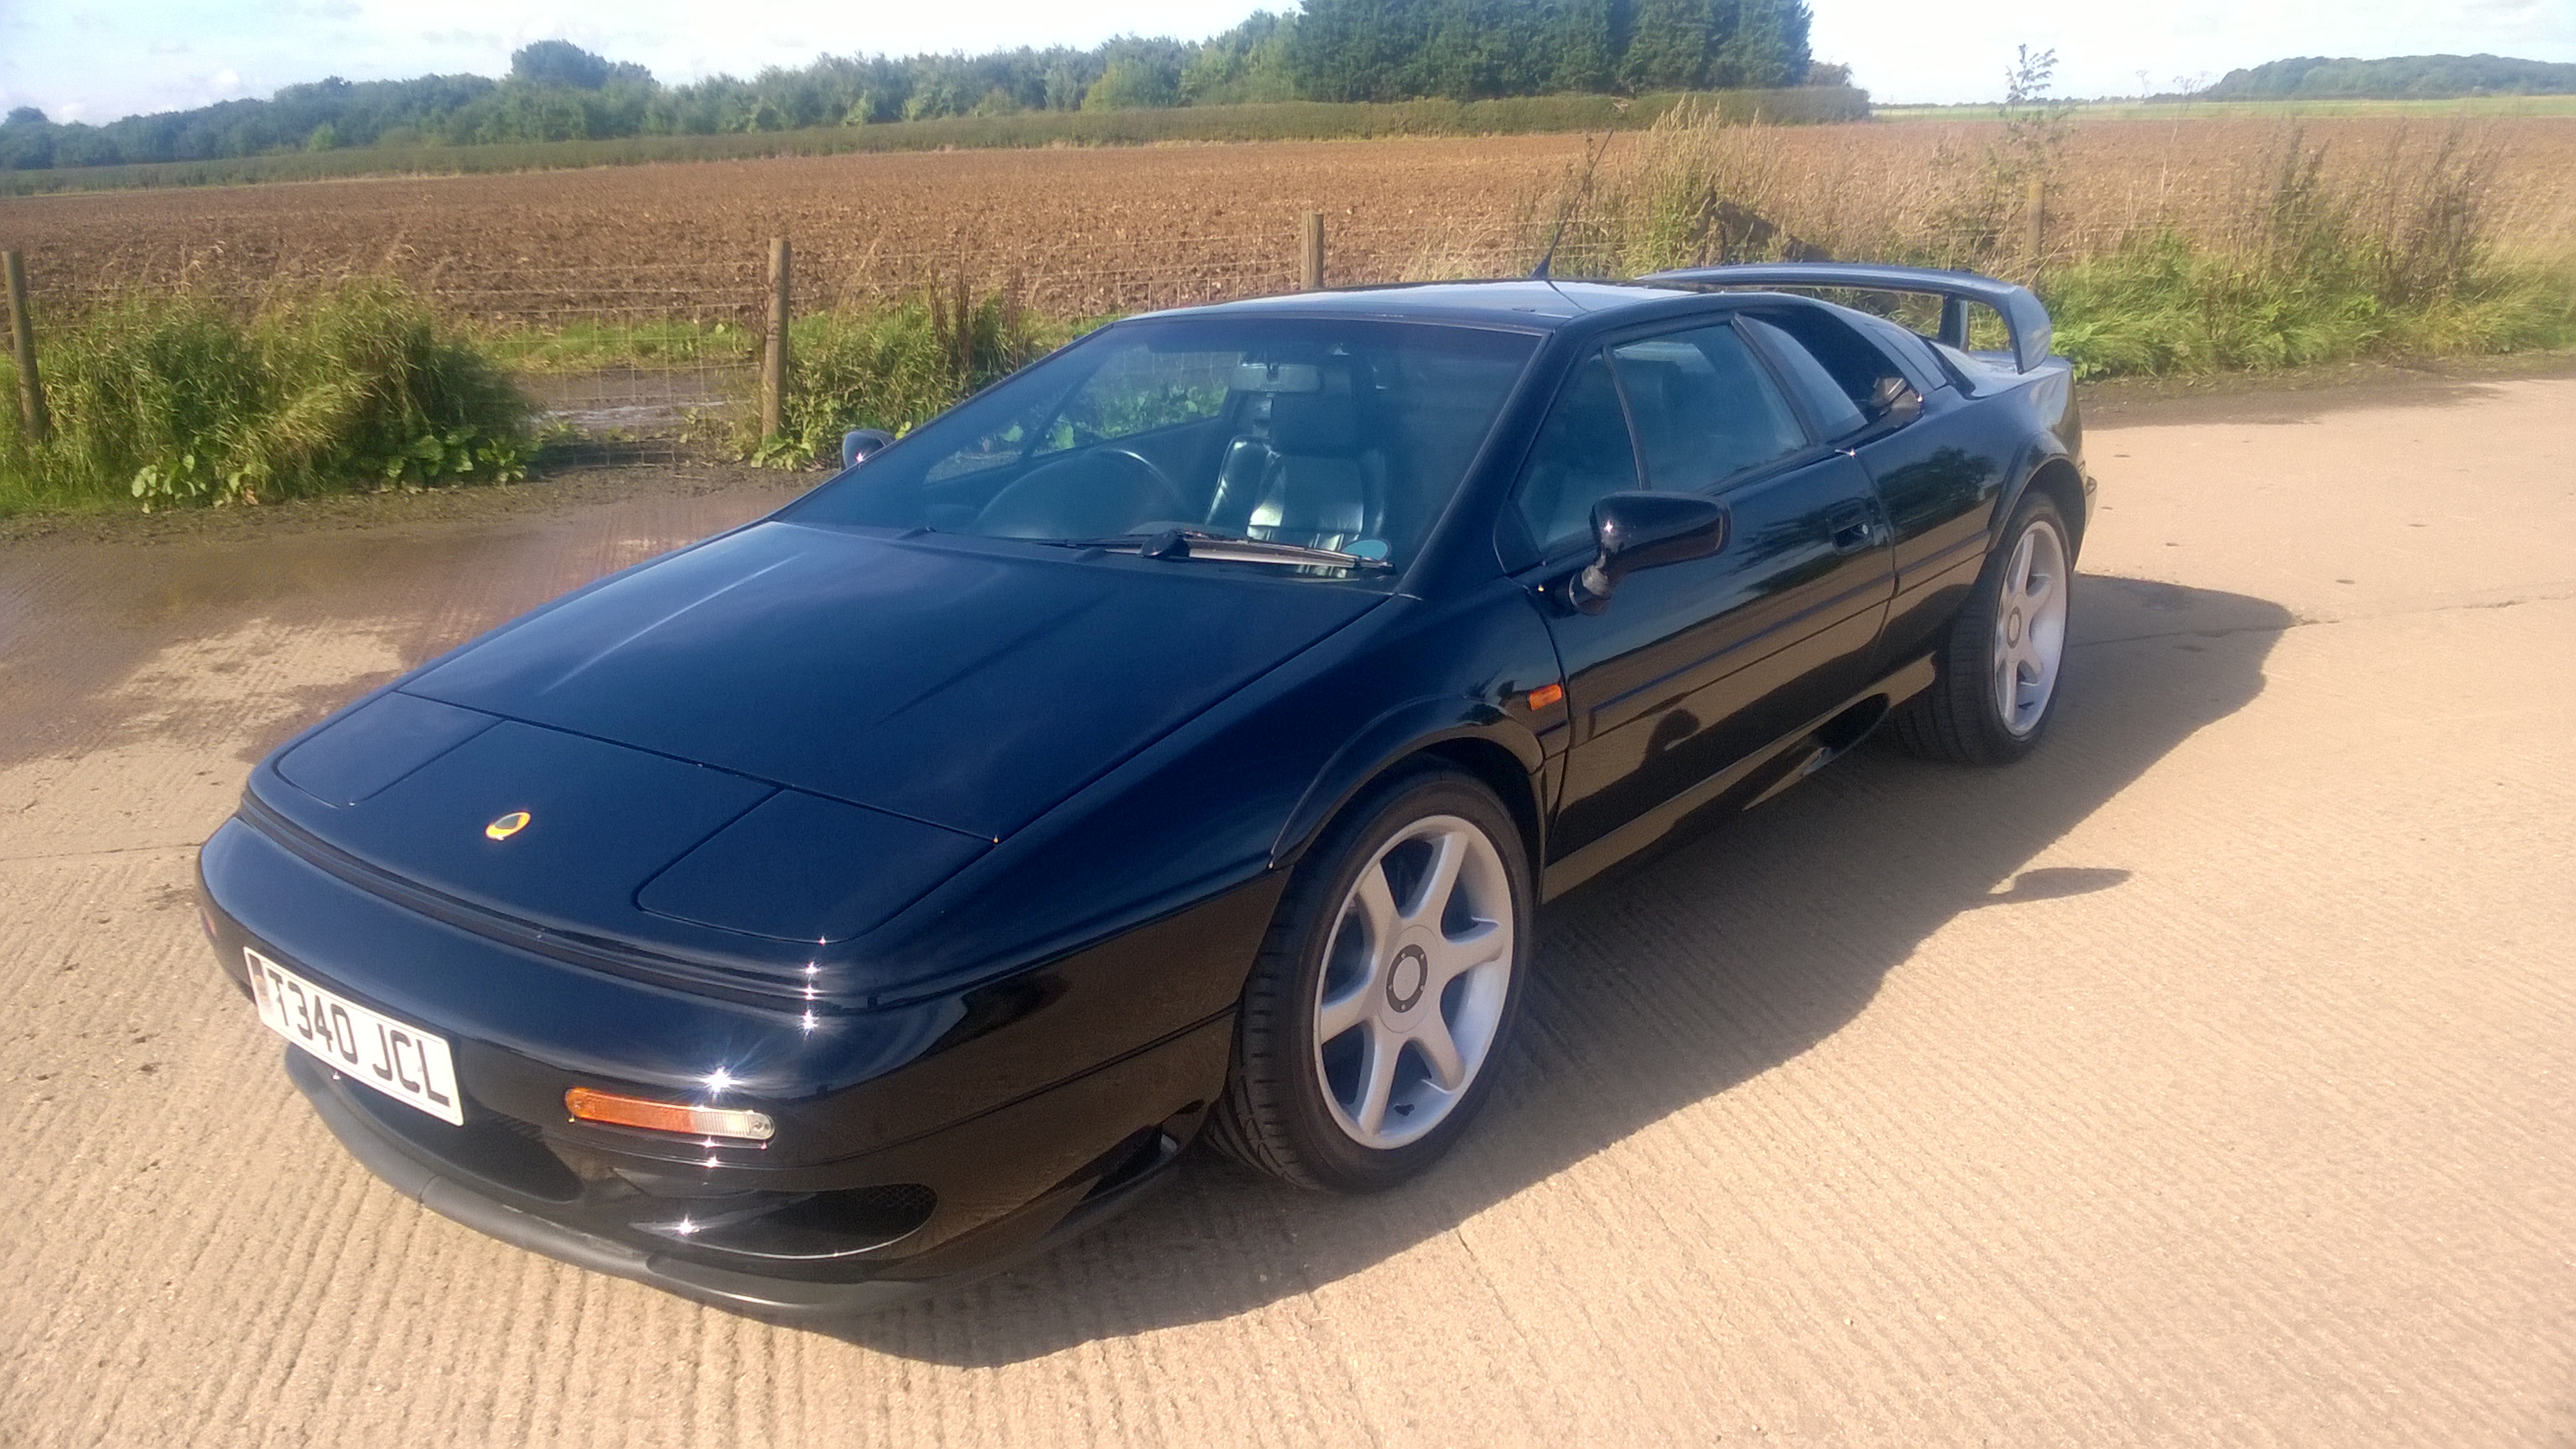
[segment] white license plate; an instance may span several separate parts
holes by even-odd
[[[454,1125],[463,1125],[449,1046],[442,1038],[360,1005],[300,977],[257,952],[244,949],[261,1020],[290,1043],[364,1085]]]

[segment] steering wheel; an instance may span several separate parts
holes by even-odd
[[[1179,510],[1186,512],[1189,506],[1179,486],[1159,465],[1143,454],[1131,448],[1120,446],[1094,449],[1093,457],[1113,457],[1125,460],[1141,472],[1164,497]],[[1163,516],[1176,518],[1182,515],[1177,512]]]
[[[978,514],[974,531],[989,536],[1033,538],[1081,538],[1134,532],[1144,523],[1187,520],[1192,513],[1181,491],[1158,465],[1130,447],[1101,447],[1042,465],[1000,491]]]

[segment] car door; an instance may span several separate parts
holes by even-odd
[[[1999,445],[2004,436],[1947,377],[1929,347],[1891,323],[1872,324],[1868,334],[1819,306],[1752,312],[1743,318],[1749,332],[1810,404],[1809,413],[1835,417],[1826,437],[1859,458],[1876,487],[1889,524],[1895,595],[1875,658],[1888,668],[1936,647],[1938,633],[1964,602],[1982,566],[2009,460]]]
[[[1726,505],[1730,536],[1716,556],[1632,574],[1597,615],[1558,609],[1551,618],[1576,732],[1551,842],[1551,860],[1583,851],[1858,691],[1891,584],[1874,491],[1858,462],[1813,440],[1776,379],[1732,325],[1722,319],[1611,344],[1574,370],[1536,444],[1516,502],[1545,559],[1532,580],[1563,572],[1590,557],[1589,504],[1619,487],[1702,493]]]

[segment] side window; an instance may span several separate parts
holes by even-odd
[[[1904,402],[1917,389],[1895,362],[1875,344],[1833,316],[1817,309],[1800,309],[1766,313],[1747,320],[1789,338],[1832,378],[1833,382],[1868,421],[1874,422]]]
[[[1805,346],[1780,328],[1758,318],[1746,318],[1747,328],[1781,367],[1815,419],[1822,437],[1830,442],[1866,427],[1867,420],[1856,402]]]
[[[1591,505],[1609,494],[1641,487],[1630,433],[1608,365],[1598,352],[1575,370],[1543,424],[1515,498],[1531,537],[1544,553],[1571,537],[1589,537]]]
[[[1733,327],[1722,323],[1620,345],[1611,350],[1618,379],[1633,417],[1648,480],[1657,491],[1699,491],[1803,448],[1808,440],[1785,399]]]

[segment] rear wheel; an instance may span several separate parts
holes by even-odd
[[[2035,492],[2023,502],[1950,631],[1937,661],[1938,677],[1931,687],[1907,702],[1892,721],[1898,741],[1918,756],[1967,764],[2000,765],[2023,758],[2036,744],[2055,710],[2071,615],[2072,553],[2062,515],[2051,498]]]
[[[1469,775],[1428,769],[1390,780],[1352,807],[1301,863],[1250,977],[1239,1017],[1236,1070],[1210,1131],[1219,1146],[1245,1163],[1301,1186],[1346,1191],[1387,1188],[1424,1170],[1454,1143],[1485,1096],[1517,1010],[1529,936],[1530,876],[1518,831],[1493,793]]]

